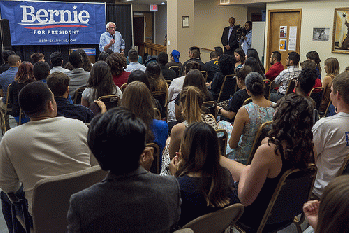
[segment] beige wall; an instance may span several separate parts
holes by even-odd
[[[322,78],[325,74],[323,69],[324,65],[324,61],[329,57],[334,57],[338,59],[340,66],[340,72],[344,71],[345,67],[349,66],[349,54],[332,53],[332,31],[333,27],[334,15],[335,8],[349,7],[349,1],[323,1],[319,0],[315,2],[302,2],[280,3],[271,3],[267,4],[267,17],[266,22],[268,21],[268,10],[275,9],[302,9],[302,20],[300,45],[300,49],[301,61],[306,60],[306,52],[314,50],[318,52],[321,60],[322,72]],[[330,41],[312,41],[313,29],[315,27],[321,27],[330,28],[331,30]],[[266,23],[266,34],[267,36],[268,24],[268,23]]]
[[[229,17],[234,17],[236,20],[236,24],[244,25],[247,20],[247,7],[243,6],[235,5],[223,6],[219,5],[219,0],[202,0],[198,1],[195,1],[195,32],[194,30],[195,36],[194,45],[199,47],[204,48],[212,49],[217,46],[222,46],[220,39],[223,31],[224,27],[229,26],[228,21]],[[202,50],[202,61],[209,61],[209,51]]]

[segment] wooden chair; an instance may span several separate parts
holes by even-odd
[[[294,80],[290,80],[288,84],[287,90],[286,91],[286,95],[292,93],[293,93],[293,91],[295,88],[295,80],[293,79]]]
[[[159,174],[160,172],[160,151],[159,146],[155,143],[149,143],[145,145],[147,146],[145,147],[152,147],[154,151],[153,154],[154,159],[152,164],[150,168],[150,172],[151,172],[155,174]]]
[[[226,153],[226,149],[228,140],[228,134],[226,130],[224,129],[217,129],[216,132],[218,137],[218,141],[220,154],[222,156],[227,157]]]
[[[271,128],[272,121],[266,121],[268,122],[264,122],[259,128],[255,137],[251,150],[247,163],[247,164],[251,164],[251,162],[257,149],[261,144],[262,140],[267,136],[269,131],[270,131],[270,126]]]
[[[217,121],[218,110],[217,109],[217,102],[215,101],[205,101],[207,102],[203,102],[201,110],[204,112],[202,113],[208,114],[212,114]]]
[[[205,82],[206,84],[207,76],[208,76],[207,72],[202,70],[201,72],[203,76]]]
[[[221,102],[228,99],[236,92],[237,86],[236,77],[235,79],[234,75],[226,75],[224,78],[223,84],[222,84],[221,88],[217,102]]]
[[[268,98],[270,101],[270,95],[272,90],[273,90],[278,86],[275,82],[274,79],[270,84]]]
[[[250,97],[246,99],[243,103],[243,105],[250,104],[248,103],[252,102],[252,98]]]
[[[127,83],[123,83],[120,88],[120,89],[123,93],[126,88],[127,87]]]
[[[176,73],[176,77],[180,77],[181,75],[181,67],[179,66],[170,66],[169,69],[174,70]]]
[[[341,167],[338,171],[336,175],[337,176],[345,175],[349,174],[349,154],[344,160]]]
[[[34,187],[32,209],[33,229],[26,225],[26,228],[31,230],[26,232],[51,232],[62,233],[67,231],[67,214],[69,207],[69,202],[71,195],[91,186],[103,180],[107,174],[107,172],[102,170],[99,165],[81,171],[68,174],[66,174],[45,178],[37,182]]]
[[[154,118],[158,120],[161,120],[161,113],[159,109],[158,108],[154,108]]]
[[[309,95],[314,101],[316,104],[315,108],[318,110],[320,106],[323,96],[323,94],[324,88],[320,87],[315,87],[317,88],[312,88],[312,89]]]
[[[275,232],[284,228],[293,223],[296,216],[302,213],[302,208],[304,203],[309,200],[312,190],[316,175],[316,166],[313,164],[309,164],[307,168],[303,169],[291,169],[285,172],[281,177],[262,219],[258,229],[253,229],[237,221],[234,227],[241,232],[256,232],[260,233],[265,232]],[[298,232],[302,232],[300,228],[297,227]]]
[[[229,206],[215,212],[204,215],[197,218],[186,224],[183,228],[191,228],[194,232],[203,233],[221,233],[225,231],[230,225],[234,225],[235,222],[240,218],[243,213],[244,209],[243,205],[239,203]]]
[[[77,89],[74,93],[72,97],[72,99],[74,104],[80,104],[81,102],[82,95],[83,91],[87,88],[86,84],[85,86],[82,86]]]
[[[167,118],[167,112],[168,96],[168,85],[166,91],[153,91],[152,94],[153,97],[158,100],[162,107],[161,118]]]
[[[170,86],[172,81],[173,80],[165,80],[168,86]]]
[[[264,94],[265,98],[269,99],[268,98],[270,93],[271,81],[269,79],[265,79],[263,80],[264,84]]]

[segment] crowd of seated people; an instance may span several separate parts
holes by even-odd
[[[201,60],[199,47],[189,48],[189,60],[181,64],[179,60],[180,52],[175,50],[171,54],[169,63],[167,53],[162,53],[145,67],[135,64],[138,54],[136,50],[130,50],[129,57],[131,63],[140,67],[128,72],[126,58],[123,54],[103,52],[97,62],[92,65],[83,49],[73,52],[68,57],[70,69],[63,69],[63,57],[59,52],[51,53],[49,65],[41,52],[31,55],[32,62],[21,62],[20,57],[7,51],[7,60],[0,75],[0,84],[4,94],[0,107],[6,103],[6,93],[9,92],[9,104],[12,108],[10,114],[22,125],[6,133],[0,144],[0,187],[5,192],[29,193],[31,198],[33,183],[23,180],[23,173],[15,179],[11,176],[25,169],[29,174],[32,168],[16,166],[9,169],[8,164],[19,162],[13,153],[19,150],[11,141],[21,131],[39,127],[38,122],[47,128],[44,134],[51,135],[53,129],[58,135],[71,124],[78,127],[79,146],[96,157],[101,168],[109,172],[106,180],[72,196],[68,218],[68,232],[82,232],[86,231],[105,232],[117,226],[136,232],[141,221],[147,221],[147,232],[168,232],[179,228],[200,216],[239,202],[246,207],[238,223],[255,231],[258,227],[281,177],[289,169],[306,168],[309,163],[315,163],[318,170],[314,185],[312,198],[322,200],[307,203],[303,208],[311,224],[317,233],[327,226],[318,222],[326,212],[325,206],[332,188],[331,181],[337,185],[335,177],[348,154],[349,110],[349,72],[339,73],[339,64],[337,58],[327,58],[324,63],[325,77],[321,80],[321,61],[316,51],[310,51],[306,56],[308,60],[300,63],[300,55],[295,52],[288,53],[285,70],[281,64],[281,55],[275,51],[270,58],[270,70],[266,71],[255,49],[248,49],[246,55],[241,48],[236,49],[233,55],[222,54],[218,47],[210,55],[210,61],[205,64]],[[218,118],[204,111],[202,107],[204,102],[218,99],[226,75],[232,75],[237,83],[236,92],[224,97],[215,109],[218,113]],[[268,121],[272,121],[270,130],[250,160],[252,146],[261,125]],[[221,155],[218,142],[220,135],[215,131],[229,124],[227,146],[230,150],[226,157]],[[154,168],[152,159],[146,158],[146,144],[154,142],[160,148],[160,164]],[[108,95],[119,96],[119,108],[106,111],[105,105],[96,99]],[[7,205],[4,212],[8,227],[19,224],[11,221],[11,205],[3,192],[0,199]],[[49,140],[47,148],[42,145],[47,142],[38,140],[43,158],[58,146]],[[272,90],[270,95],[265,94],[266,80],[270,76],[280,88]],[[336,115],[320,119],[318,112],[326,112],[331,103]],[[125,214],[125,203],[135,208],[143,218],[134,218],[136,212]],[[81,95],[81,102],[73,103],[71,98],[79,88],[85,88]],[[83,157],[80,170],[94,165],[91,159]],[[50,160],[51,165],[68,166],[69,162]],[[119,209],[106,213],[96,209],[101,207]],[[36,103],[35,95],[42,90],[40,102]],[[152,215],[157,211],[157,219],[149,219],[144,216]],[[43,171],[36,171],[44,177],[52,175]],[[114,185],[125,187],[124,191],[114,189]],[[183,67],[178,70],[169,69],[171,65]],[[80,123],[89,123],[90,132]],[[64,127],[57,131],[59,119]],[[130,201],[132,191],[135,199],[144,201]],[[30,159],[35,150],[27,151]],[[105,198],[102,206],[95,203]],[[67,152],[63,150],[60,155],[64,157]],[[66,117],[78,120],[65,121]],[[169,205],[156,204],[163,201]],[[29,214],[32,207],[29,199]],[[154,199],[148,198],[156,192]],[[100,229],[94,228],[98,222]],[[112,151],[118,147],[118,153]],[[45,121],[53,121],[45,125]],[[250,97],[250,103],[245,102]]]

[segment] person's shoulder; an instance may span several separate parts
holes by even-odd
[[[158,126],[156,127],[161,127],[161,128],[169,126],[168,125],[166,121],[165,121],[154,119],[153,120],[153,125]]]
[[[67,127],[71,129],[78,130],[76,129],[81,129],[85,130],[88,129],[86,125],[81,121],[77,119],[69,118],[63,116],[60,116],[53,118],[55,123],[59,125],[62,127],[66,128]]]
[[[154,173],[147,172],[144,176],[148,177],[152,182],[158,184],[156,185],[160,185],[163,188],[167,187],[168,188],[175,190],[179,190],[179,185],[177,179],[173,176],[163,176],[156,174],[152,174]]]

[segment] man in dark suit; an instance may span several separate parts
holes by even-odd
[[[234,55],[234,52],[239,46],[238,30],[239,26],[235,26],[235,18],[231,17],[228,22],[229,22],[230,26],[229,27],[225,27],[221,38],[221,43],[223,44],[224,48],[224,52],[225,54]]]
[[[140,157],[144,153],[146,128],[145,124],[131,112],[123,108],[114,108],[102,115],[96,116],[91,122],[88,137],[88,144],[103,170],[110,171],[105,180],[73,195],[70,201],[70,207],[68,213],[68,232],[92,232],[96,233],[113,232],[170,232],[172,227],[176,224],[180,216],[180,194],[178,182],[174,177],[161,176],[147,172],[139,163]]]

